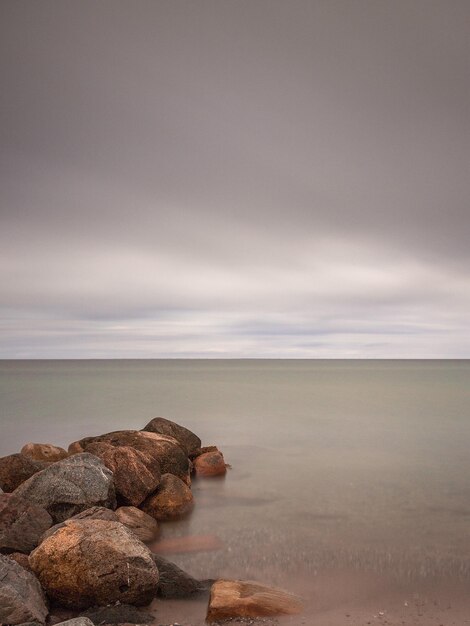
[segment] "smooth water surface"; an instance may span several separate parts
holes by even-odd
[[[287,586],[291,572],[313,573],[333,568],[353,567],[364,572],[383,572],[400,580],[455,575],[470,577],[470,361],[321,361],[299,360],[102,360],[98,361],[0,361],[1,456],[16,452],[27,441],[48,442],[64,446],[81,437],[126,428],[140,429],[154,416],[163,415],[183,424],[200,435],[205,445],[218,444],[232,467],[225,479],[193,481],[196,508],[189,518],[163,527],[163,535],[215,534],[223,541],[224,549],[180,558],[180,562],[202,577],[225,575],[238,576],[255,575],[265,568],[273,581]]]

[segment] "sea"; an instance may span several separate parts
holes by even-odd
[[[204,445],[218,445],[230,467],[225,478],[193,480],[195,507],[190,517],[161,526],[163,539],[204,536],[208,549],[175,555],[173,560],[199,578],[235,577],[259,580],[297,591],[299,577],[303,592],[322,577],[346,571],[370,578],[383,577],[402,585],[447,580],[470,581],[470,360],[169,360],[0,360],[0,456],[17,453],[26,442],[48,442],[65,447],[79,438],[122,429],[141,429],[152,417],[164,416],[185,426],[200,436]]]

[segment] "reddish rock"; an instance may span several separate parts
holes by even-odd
[[[125,431],[117,431],[94,437],[85,438],[70,445],[68,449],[74,451],[83,450],[87,450],[89,445],[100,442],[104,442],[116,447],[128,446],[142,452],[158,462],[162,473],[171,473],[179,477],[186,482],[190,483],[189,475],[190,463],[186,453],[175,438],[164,435],[161,435],[145,431],[139,431],[127,430]]]
[[[193,498],[190,488],[181,480],[172,474],[163,474],[160,484],[156,492],[147,498],[141,506],[144,511],[153,517],[158,520],[167,520],[180,517],[189,512],[193,506]]]
[[[188,457],[193,456],[200,449],[201,441],[199,437],[186,428],[174,422],[162,417],[155,417],[141,430],[158,434],[170,436],[177,440],[185,452]]]
[[[117,495],[121,497],[123,502],[137,507],[149,495],[154,492],[160,481],[161,474],[159,462],[149,454],[128,446],[120,446],[116,447],[106,442],[97,442],[87,445],[87,452],[95,455],[101,459],[108,469],[112,471]]]
[[[152,542],[158,536],[158,524],[155,519],[140,509],[130,506],[132,507],[119,507],[115,512],[118,521],[122,523],[134,533],[142,542],[147,543]]]
[[[17,487],[36,473],[46,468],[47,463],[35,461],[21,454],[15,454],[0,458],[0,488],[5,492],[13,492]]]
[[[291,615],[300,613],[302,609],[302,602],[297,596],[282,590],[250,581],[230,580],[218,580],[212,585],[206,621],[211,622],[236,618],[251,618],[280,615]]]
[[[52,525],[52,518],[44,508],[12,494],[0,494],[0,552],[23,552],[28,554],[38,545],[39,539],[44,532]]]
[[[73,609],[85,609],[94,606],[103,606],[118,602],[126,604],[143,605],[149,604],[156,594],[158,587],[158,570],[153,561],[149,550],[132,532],[119,522],[89,519],[68,521],[67,524],[41,543],[30,555],[29,560],[31,566],[49,597],[61,605]]]
[[[45,597],[40,585],[35,576],[13,560],[1,555],[0,556],[0,623],[14,625],[30,622],[37,622],[44,625],[48,612]]]
[[[206,452],[196,457],[193,462],[195,471],[197,476],[209,477],[214,476],[220,476],[226,474],[226,466],[224,458],[221,452],[217,450]]]
[[[104,506],[108,508],[115,508],[116,504],[113,477],[109,469],[95,456],[87,453],[83,453],[51,464],[45,469],[34,475],[18,487],[15,491],[15,495],[27,499],[45,508],[56,523],[64,520],[93,506]]]
[[[28,443],[23,446],[20,453],[34,460],[39,461],[53,462],[61,460],[68,457],[68,452],[62,448],[50,444],[32,443]]]

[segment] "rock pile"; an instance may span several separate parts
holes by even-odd
[[[74,441],[67,450],[49,444],[27,443],[20,452],[0,459],[0,625],[15,625],[30,622],[45,624],[50,606],[62,608],[71,619],[62,623],[71,626],[90,626],[95,619],[131,622],[134,617],[144,624],[153,618],[136,607],[146,606],[155,598],[178,598],[208,591],[214,581],[198,581],[170,562],[151,552],[145,544],[156,540],[159,520],[172,520],[188,514],[195,504],[191,490],[191,471],[202,477],[224,475],[227,467],[221,452],[216,447],[202,448],[200,438],[184,427],[161,417],[153,418],[141,431],[132,430],[118,431]],[[228,581],[218,581],[212,587],[208,619],[245,615],[235,604],[238,587],[227,588]],[[269,599],[271,612],[257,613],[261,615],[274,614],[278,603],[282,614],[282,592],[258,594],[250,587],[257,599],[265,597]],[[48,622],[57,624],[57,617],[51,617]],[[228,597],[226,609],[221,606]]]

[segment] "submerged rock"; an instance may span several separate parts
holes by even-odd
[[[29,558],[30,564],[50,598],[67,608],[80,609],[106,605],[117,602],[139,605],[149,604],[158,591],[158,570],[147,547],[128,529],[119,522],[89,519],[68,521],[65,526],[46,539],[32,553]]]
[[[218,580],[212,586],[206,620],[210,622],[233,618],[244,617],[248,618],[280,615],[285,614],[289,615],[301,613],[302,607],[302,602],[297,596],[282,590],[250,581],[230,580]]]
[[[55,522],[60,522],[95,505],[112,508],[116,507],[115,493],[112,473],[97,457],[90,454],[85,453],[76,455],[55,463],[28,479],[15,490],[15,495],[22,497],[42,506],[49,512]]]
[[[125,525],[128,528],[142,541],[148,543],[154,540],[158,534],[158,524],[155,518],[135,507],[119,507],[115,513],[118,521]]]
[[[100,442],[105,442],[115,447],[128,446],[149,455],[152,459],[158,462],[162,473],[171,473],[179,477],[189,484],[190,480],[189,475],[190,463],[186,453],[180,445],[177,440],[172,437],[153,433],[145,431],[125,430],[108,433],[98,436],[85,438],[73,443],[69,447],[69,451],[74,453],[86,450],[92,444]]]
[[[36,577],[13,560],[0,555],[0,623],[15,625],[27,622],[37,622],[41,624],[45,622],[48,612],[43,591]]]
[[[66,621],[59,622],[54,626],[94,626],[94,623],[88,618],[83,616],[79,616],[81,617],[78,617],[66,620]]]
[[[201,447],[201,442],[200,438],[188,429],[172,421],[162,417],[155,417],[141,430],[158,434],[170,436],[177,440],[185,452],[188,457],[195,455]]]
[[[159,462],[153,457],[148,454],[129,446],[114,446],[106,442],[97,442],[87,445],[87,452],[95,455],[100,458],[103,462],[113,473],[116,492],[126,504],[137,506],[156,489],[160,481],[161,474]]]
[[[172,474],[164,474],[161,479],[160,485],[155,493],[150,496],[142,503],[141,508],[147,513],[157,520],[168,520],[180,517],[189,512],[193,506],[193,497],[190,488],[180,479]]]
[[[20,552],[29,553],[38,545],[39,539],[44,532],[52,525],[52,518],[44,508],[13,494],[0,494],[0,552]]]
[[[196,475],[206,477],[223,475],[227,472],[224,458],[221,452],[217,448],[214,450],[202,453],[194,459],[194,468]]]
[[[156,554],[152,554],[152,557],[159,570],[159,582],[158,593],[161,597],[169,599],[174,598],[184,598],[196,593],[208,591],[213,582],[212,580],[200,581],[194,578],[182,570],[173,563]]]
[[[35,461],[24,455],[18,453],[0,458],[0,487],[5,492],[12,492],[21,484],[35,474],[47,467],[47,463]]]
[[[22,454],[34,460],[38,461],[55,462],[68,457],[68,452],[62,448],[50,444],[34,443],[26,443],[21,450],[21,454]]]

